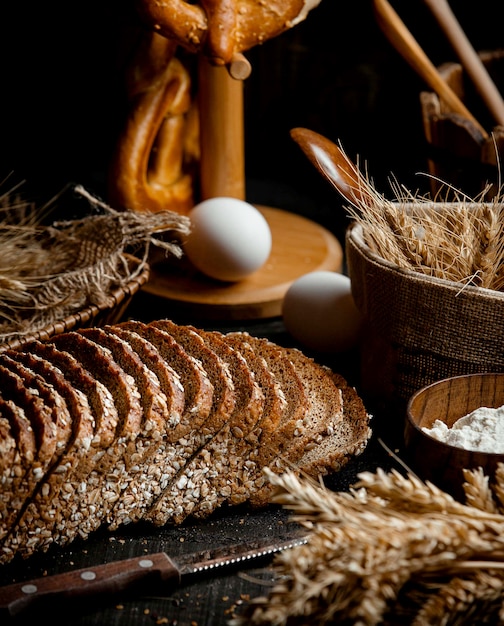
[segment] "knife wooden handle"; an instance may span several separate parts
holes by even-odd
[[[178,585],[181,579],[180,571],[166,553],[162,552],[90,567],[10,585],[0,588],[0,615],[13,617],[29,610],[37,609],[44,604],[66,600],[116,594],[126,590],[139,587],[143,583],[174,581]]]

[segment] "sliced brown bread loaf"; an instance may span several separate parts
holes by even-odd
[[[53,542],[63,545],[70,542],[77,536],[85,538],[96,528],[97,520],[101,520],[104,503],[103,490],[103,472],[99,470],[101,462],[113,449],[113,445],[116,438],[119,419],[113,396],[106,386],[98,380],[74,357],[70,353],[57,349],[53,343],[35,341],[26,346],[27,351],[48,361],[59,369],[72,386],[79,390],[87,397],[95,425],[91,446],[87,453],[83,455],[74,471],[68,476],[64,492],[64,505],[56,510],[55,520],[51,531]]]
[[[10,549],[24,557],[29,556],[39,549],[47,549],[53,541],[52,528],[59,510],[65,506],[65,494],[61,493],[65,488],[71,474],[80,461],[83,455],[88,453],[94,433],[94,420],[86,396],[69,383],[58,368],[41,358],[21,351],[8,351],[7,355],[22,364],[27,369],[19,372],[26,378],[26,370],[34,372],[49,384],[65,402],[65,408],[60,404],[58,411],[60,417],[68,415],[71,432],[64,449],[55,463],[51,466],[43,480],[37,486],[32,496],[25,506],[9,537]]]
[[[260,387],[242,355],[226,344],[218,333],[202,331],[191,327],[204,341],[227,365],[228,370],[232,376],[235,401],[233,410],[223,426],[204,446],[195,457],[186,464],[164,497],[164,507],[166,519],[178,524],[191,514],[201,515],[197,511],[201,505],[204,512],[214,510],[218,497],[223,495],[220,477],[227,471],[229,464],[229,440],[239,441],[243,439],[257,423],[261,416],[264,404],[264,396]]]
[[[343,378],[293,348],[286,349],[246,333],[220,334],[162,320],[149,324],[133,321],[103,328],[64,333],[45,342],[33,341],[20,352],[0,357],[0,451],[5,457],[0,463],[0,563],[8,562],[15,554],[27,556],[54,543],[64,545],[79,536],[84,538],[104,524],[110,529],[136,521],[180,524],[190,515],[202,520],[221,506],[248,503],[254,506],[269,504],[272,490],[265,482],[265,466],[277,473],[287,468],[316,477],[336,471],[365,448],[370,435],[369,417],[357,392]],[[73,419],[69,439],[63,423],[52,432],[49,427],[67,413],[54,410],[65,405]],[[67,447],[58,448],[59,436]],[[17,508],[12,518],[11,503]]]

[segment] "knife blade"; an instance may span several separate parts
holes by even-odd
[[[125,591],[146,589],[144,585],[160,584],[178,586],[188,577],[192,575],[209,573],[220,568],[229,568],[251,562],[306,543],[308,539],[308,535],[301,535],[295,538],[283,541],[274,542],[269,538],[184,555],[173,559],[165,551],[143,555],[38,578],[5,586],[0,588],[0,617],[16,617],[25,612],[42,609],[46,606],[53,606],[56,601],[84,599],[95,599],[106,596],[115,596]]]

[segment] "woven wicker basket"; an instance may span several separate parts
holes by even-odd
[[[20,348],[24,344],[33,339],[45,340],[55,335],[71,330],[93,326],[101,326],[118,322],[123,316],[133,297],[147,281],[149,277],[150,267],[145,263],[137,275],[135,270],[140,268],[142,262],[133,255],[125,255],[130,265],[130,269],[134,277],[126,285],[111,292],[106,303],[99,305],[91,305],[70,315],[59,322],[48,326],[35,332],[25,335],[21,338],[17,337],[13,340],[0,343],[0,352],[10,348]]]
[[[504,371],[504,293],[471,286],[462,288],[461,284],[431,277],[413,271],[401,269],[374,254],[364,242],[361,225],[352,224],[346,232],[346,254],[353,295],[357,306],[364,318],[364,336],[361,349],[362,391],[372,401],[386,405],[387,410],[403,416],[408,399],[419,388],[446,377],[475,373]]]

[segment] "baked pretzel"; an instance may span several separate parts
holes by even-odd
[[[321,0],[202,0],[197,4],[183,0],[137,0],[139,13],[149,26],[157,32],[193,52],[201,52],[217,65],[231,64],[234,55],[245,51],[289,29],[305,19],[309,11],[317,6]]]
[[[119,139],[109,178],[109,198],[113,206],[135,210],[155,212],[168,209],[180,213],[187,213],[193,205],[193,177],[191,165],[199,160],[197,134],[197,116],[193,109],[191,97],[191,78],[189,72],[175,55],[177,43],[155,33],[149,33],[139,50],[134,63],[129,69],[127,83],[130,108],[125,126]]]

